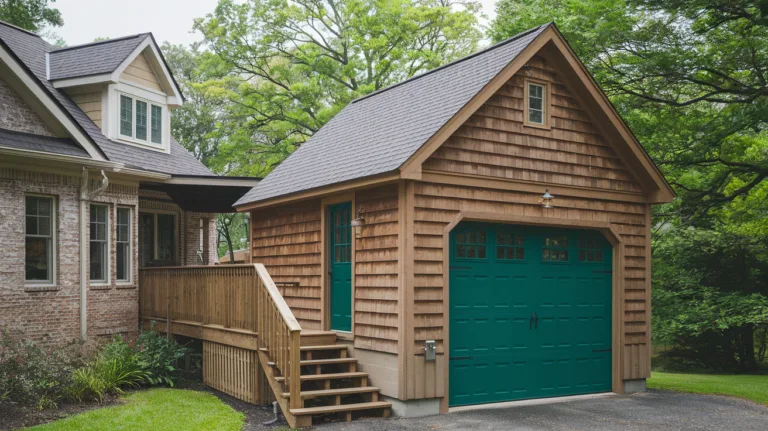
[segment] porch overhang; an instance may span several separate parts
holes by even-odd
[[[143,189],[165,192],[181,208],[186,211],[210,213],[231,213],[236,212],[232,205],[259,182],[260,178],[250,177],[231,177],[217,176],[173,175],[170,179],[164,182],[148,182],[140,184]]]

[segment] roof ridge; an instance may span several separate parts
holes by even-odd
[[[51,54],[77,49],[117,42],[125,40],[138,38],[143,36],[146,37],[152,33],[139,33],[132,35],[119,37],[119,38],[110,39],[82,44],[59,48],[52,50]]]
[[[30,35],[35,36],[41,39],[42,41],[42,37],[36,33],[35,33],[31,31],[20,27],[2,20],[0,20],[0,24],[10,27],[16,30],[21,31]]]
[[[526,36],[542,28],[543,27],[551,25],[553,23],[547,23],[527,30],[502,41],[466,56],[427,71],[373,92],[353,100],[350,104],[353,104],[371,97],[416,80],[465,61],[474,58]]]

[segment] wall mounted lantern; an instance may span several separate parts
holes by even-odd
[[[541,205],[542,203],[543,208],[548,209],[553,207],[554,196],[550,194],[550,193],[547,187],[544,194],[541,196],[540,201]]]
[[[362,235],[362,227],[365,223],[364,211],[364,207],[362,205],[357,211],[357,217],[351,221],[350,225],[354,230],[356,239],[360,239]]]

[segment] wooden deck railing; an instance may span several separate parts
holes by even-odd
[[[301,328],[290,309],[263,265],[255,264],[256,269],[259,275],[258,279],[257,300],[258,307],[257,318],[257,326],[259,334],[259,346],[267,349],[272,360],[283,375],[290,395],[290,408],[301,408],[300,387],[300,338]]]
[[[258,275],[254,265],[233,265],[229,266],[199,266],[142,268],[139,272],[140,315],[144,318],[169,319],[175,321],[197,322],[206,325],[220,325],[226,328],[240,329],[258,332],[256,321],[257,300],[256,296]]]
[[[258,346],[265,349],[285,379],[290,398],[291,408],[300,408],[300,326],[263,264],[238,265],[141,268],[139,274],[140,316],[145,319],[166,320],[166,328],[170,328],[173,321],[195,322],[204,325],[219,325],[225,328],[239,329],[253,332],[257,339]]]

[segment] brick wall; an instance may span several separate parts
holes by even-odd
[[[55,136],[41,119],[36,112],[34,112],[6,82],[0,79],[0,128],[15,131],[48,136]]]
[[[73,175],[32,172],[0,167],[0,230],[0,243],[5,251],[0,254],[0,326],[7,326],[12,332],[23,335],[27,339],[56,344],[78,338],[80,334],[80,278],[79,177]],[[52,196],[56,202],[55,239],[55,281],[54,285],[34,286],[25,283],[25,247],[24,226],[25,196],[31,193]],[[114,281],[115,268],[114,247],[115,231],[111,222],[110,237],[112,283],[98,287],[89,286],[87,295],[88,335],[92,337],[108,336],[115,333],[135,335],[138,327],[138,291],[136,284],[119,286]],[[111,185],[97,201],[108,204],[113,218],[116,204],[132,207],[135,215],[138,202],[136,185]],[[133,280],[137,280],[136,238],[134,234],[133,251],[134,255]]]

